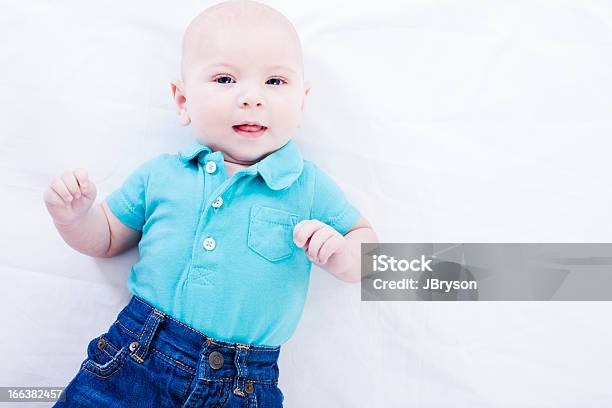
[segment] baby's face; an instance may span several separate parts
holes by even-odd
[[[183,124],[191,123],[199,140],[215,150],[221,150],[226,160],[242,164],[252,164],[281,147],[290,139],[301,122],[304,100],[310,86],[304,82],[300,44],[290,40],[286,28],[281,25],[256,25],[248,24],[231,26],[220,24],[201,31],[188,52],[189,56],[184,55],[183,78],[184,111]],[[177,96],[175,92],[175,99],[181,110]],[[247,123],[255,126],[239,126]]]

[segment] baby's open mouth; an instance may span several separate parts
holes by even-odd
[[[262,135],[267,129],[265,126],[257,124],[241,124],[232,126],[233,130],[240,135],[244,137],[256,138]]]

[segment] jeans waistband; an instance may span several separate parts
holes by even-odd
[[[277,384],[279,375],[277,362],[280,352],[280,346],[274,347],[225,342],[210,337],[162,312],[134,294],[129,303],[120,312],[115,323],[138,339],[131,356],[136,361],[142,363],[149,353],[160,353],[181,367],[197,375],[198,379],[212,381],[234,380],[234,392],[240,395],[244,392],[247,380]]]

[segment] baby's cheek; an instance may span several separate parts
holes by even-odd
[[[276,129],[291,132],[298,126],[299,126],[302,118],[301,100],[292,96],[283,98],[280,100],[274,101],[273,106],[273,119]]]
[[[186,98],[187,104],[193,107],[193,113],[204,113],[209,116],[223,112],[227,112],[231,97],[227,92],[223,93],[213,87],[202,86],[200,87],[194,87],[189,89],[186,94]]]

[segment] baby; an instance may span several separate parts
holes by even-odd
[[[55,406],[127,406],[150,407],[172,406],[281,407],[284,397],[278,386],[280,346],[292,336],[303,311],[312,262],[345,282],[360,282],[360,243],[378,241],[368,221],[349,203],[334,181],[312,162],[303,159],[291,138],[301,121],[304,102],[311,86],[305,82],[300,40],[292,24],[278,11],[254,1],[237,0],[220,3],[203,11],[190,23],[183,37],[181,79],[170,84],[180,124],[191,125],[197,139],[177,154],[162,154],[141,164],[105,201],[95,205],[96,189],[84,169],[69,170],[52,182],[43,197],[58,232],[73,249],[94,257],[110,258],[138,244],[139,257],[126,283],[133,296],[107,332],[89,341],[86,359]]]

